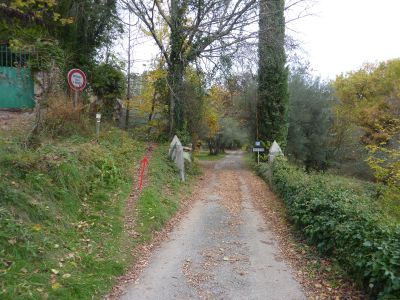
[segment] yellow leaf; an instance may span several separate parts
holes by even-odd
[[[40,224],[36,224],[32,227],[34,231],[41,231],[42,227],[42,225]]]
[[[53,19],[54,21],[58,21],[60,19],[61,15],[58,13],[54,13],[53,15]]]
[[[53,290],[57,290],[57,289],[61,288],[61,284],[57,282],[56,282],[52,284],[52,288]]]

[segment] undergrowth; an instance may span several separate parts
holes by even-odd
[[[210,155],[208,151],[200,151],[196,153],[195,154],[195,159],[201,160],[210,161],[218,160],[224,158],[226,154],[221,152],[215,155]]]
[[[386,299],[400,299],[400,224],[378,204],[381,187],[380,186],[336,176],[321,174],[306,174],[301,170],[291,165],[284,159],[278,157],[271,168],[268,164],[263,164],[258,167],[258,173],[269,181],[274,190],[281,196],[287,208],[290,219],[308,240],[312,244],[323,254],[333,258],[355,279],[364,285],[365,289],[373,298]]]
[[[165,223],[172,217],[179,207],[179,199],[191,192],[190,187],[190,183],[195,176],[201,174],[198,165],[185,163],[186,169],[186,182],[182,183],[179,179],[179,173],[173,162],[168,159],[166,155],[168,152],[168,145],[157,147],[154,151],[149,169],[149,175],[151,179],[148,185],[143,191],[138,201],[137,208],[138,206],[137,225],[137,232],[140,233],[140,242],[148,241],[152,236],[153,232],[160,230]]]
[[[153,231],[159,229],[179,207],[178,195],[181,185],[178,180],[178,174],[166,157],[167,150],[163,145],[156,149],[150,163],[149,180],[150,185],[145,189],[137,204],[138,214],[137,230],[142,234],[138,239],[129,238],[123,229],[124,209],[126,200],[131,190],[134,172],[144,154],[146,145],[131,138],[130,134],[103,123],[99,143],[94,142],[94,132],[68,130],[68,135],[55,139],[44,136],[40,136],[40,142],[35,149],[26,147],[25,135],[21,133],[9,134],[0,134],[0,299],[99,299],[110,290],[117,276],[121,275],[132,262],[131,251],[135,245],[149,239]]]

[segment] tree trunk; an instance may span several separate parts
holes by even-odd
[[[182,100],[183,82],[184,64],[176,59],[176,62],[170,67],[169,71],[168,78],[170,96],[170,135],[173,136],[178,131],[183,129],[184,125],[183,98]]]
[[[211,139],[208,139],[207,143],[208,145],[209,151],[209,155],[213,155],[213,149]]]
[[[154,91],[152,99],[152,102],[151,111],[148,118],[148,122],[150,122],[152,119],[154,115],[156,100],[156,91]]]
[[[127,85],[127,98],[126,107],[125,126],[126,131],[129,127],[129,103],[132,95],[131,94],[131,14],[129,13],[128,33],[128,72],[127,76],[128,80]]]
[[[129,127],[129,118],[130,112],[129,103],[130,99],[128,97],[126,104],[126,108],[125,123],[125,129],[127,130]]]
[[[183,88],[183,79],[186,63],[183,59],[183,56],[181,52],[185,39],[183,30],[184,26],[184,22],[183,18],[184,12],[182,0],[171,0],[171,24],[170,45],[171,49],[170,56],[170,63],[168,71],[168,80],[170,96],[170,136],[172,137],[178,131],[183,129],[184,125],[184,121],[183,100],[182,96]]]

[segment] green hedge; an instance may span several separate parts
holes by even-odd
[[[271,171],[265,163],[258,170],[261,176],[268,180],[273,188],[280,196],[287,206],[290,219],[318,249],[321,253],[333,257],[357,280],[361,281],[370,295],[379,299],[400,299],[400,226],[391,225],[382,221],[385,217],[377,207],[374,198],[353,189],[351,183],[347,184],[342,179],[339,185],[330,175],[318,174],[307,174],[303,171],[291,165],[284,158],[279,158],[274,162]]]

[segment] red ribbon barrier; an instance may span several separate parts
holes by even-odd
[[[144,157],[141,162],[140,176],[139,191],[140,192],[142,191],[144,178],[146,170],[149,164],[149,157],[151,154],[153,150],[153,143],[151,143],[147,148],[147,153]]]
[[[141,162],[140,180],[139,189],[141,192],[143,185],[143,180],[145,171],[148,165],[149,161],[147,156],[145,156]]]

